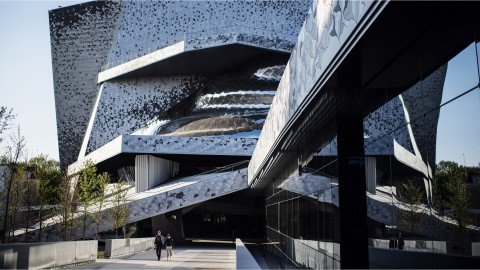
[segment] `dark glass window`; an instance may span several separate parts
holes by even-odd
[[[267,206],[267,225],[271,228],[277,230],[278,228],[278,204],[272,204],[274,205]]]

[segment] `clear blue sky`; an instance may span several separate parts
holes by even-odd
[[[22,132],[26,138],[30,156],[41,153],[48,154],[51,158],[58,159],[58,151],[55,109],[52,72],[48,15],[48,10],[56,8],[60,5],[66,6],[86,1],[0,1],[0,105],[7,106],[14,109],[17,116],[15,124],[20,125]]]
[[[463,154],[465,157],[465,161],[467,165],[478,165],[480,162],[480,90],[478,89],[470,93],[443,107],[440,111],[440,117],[437,132],[437,162],[441,160],[452,160],[464,164]],[[449,62],[442,99],[442,103],[462,93],[466,90],[478,84],[478,73],[477,68],[475,46],[472,44],[460,53]],[[480,46],[478,49],[480,55]]]
[[[41,153],[47,154],[53,158],[58,159],[58,152],[53,84],[51,61],[48,15],[48,10],[79,3],[83,1],[0,1],[0,104],[14,109],[17,116],[15,124],[20,126],[24,135],[27,139],[30,156]],[[475,91],[442,109],[438,132],[437,153],[437,160],[453,160],[463,164],[463,154],[465,154],[466,163],[471,165],[480,163],[480,90]],[[475,62],[475,46],[471,46],[450,62],[446,80],[443,100],[445,101],[475,84],[477,78]]]

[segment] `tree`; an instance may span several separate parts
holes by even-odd
[[[22,215],[23,217],[23,224],[25,228],[25,235],[24,242],[28,242],[28,229],[31,224],[31,220],[34,206],[38,204],[38,195],[35,188],[36,184],[29,176],[30,169],[28,165],[26,165],[25,178],[22,184],[21,199],[21,203],[26,211],[26,213]]]
[[[6,235],[8,232],[7,226],[8,224],[9,211],[11,200],[12,186],[14,178],[17,173],[19,161],[23,154],[24,154],[26,142],[24,137],[21,135],[20,128],[17,128],[17,132],[11,136],[10,141],[11,141],[9,146],[7,146],[5,158],[4,162],[6,163],[9,172],[6,178],[5,184],[7,188],[5,198],[5,202],[4,217],[3,226],[4,232],[2,235],[2,243],[6,243]]]
[[[457,222],[457,234],[462,252],[465,248],[464,243],[466,230],[468,223],[471,222],[468,212],[470,208],[470,200],[467,188],[466,180],[467,176],[465,168],[454,162],[448,161],[442,161],[437,165],[436,182],[440,187],[437,195],[440,197],[445,207],[451,210],[453,219]]]
[[[116,237],[118,237],[118,229],[122,228],[128,223],[128,219],[130,215],[131,211],[128,204],[127,197],[128,188],[125,188],[125,182],[120,178],[119,182],[114,185],[113,191],[113,195],[111,201],[113,205],[109,210],[109,215],[111,220],[113,221]],[[124,238],[125,236],[125,230],[124,232]]]
[[[401,211],[400,214],[402,226],[408,227],[415,238],[415,232],[419,227],[422,221],[423,217],[422,205],[423,201],[423,195],[420,187],[410,180],[407,182],[401,184],[399,191],[400,198],[401,202],[406,209],[406,212]]]
[[[87,229],[88,225],[88,221],[94,219],[89,211],[89,207],[95,204],[101,197],[105,196],[105,188],[106,184],[102,181],[108,180],[104,176],[98,177],[97,169],[91,160],[87,160],[84,165],[78,176],[78,179],[80,187],[80,194],[79,201],[82,205],[82,238],[85,239],[85,233]]]
[[[433,179],[433,193],[434,197],[433,199],[434,207],[438,209],[443,215],[446,208],[448,208],[447,201],[452,194],[450,190],[448,189],[447,184],[448,183],[452,173],[455,173],[459,171],[459,167],[457,163],[449,161],[442,161],[437,164],[436,168],[436,172]]]
[[[58,196],[58,203],[57,208],[58,214],[60,218],[60,224],[59,228],[62,235],[63,242],[67,240],[67,236],[68,234],[74,226],[73,221],[75,210],[77,197],[76,195],[77,191],[76,184],[66,173],[62,173],[60,184],[57,190]]]
[[[38,211],[38,220],[39,224],[38,237],[38,241],[41,241],[42,237],[42,231],[44,216],[44,210],[47,205],[54,205],[58,203],[59,199],[59,194],[58,189],[62,180],[62,172],[60,169],[60,165],[58,161],[49,159],[44,155],[40,155],[29,160],[29,165],[34,166],[34,171],[37,181],[35,186],[35,190],[38,196],[38,200],[37,203],[39,208]]]
[[[13,110],[3,106],[0,106],[0,143],[4,140],[3,139],[1,136],[9,127],[11,122],[15,117],[15,116],[12,112],[12,111]]]
[[[23,217],[18,215],[22,208],[22,200],[24,196],[24,186],[28,179],[26,179],[27,172],[25,163],[19,163],[11,181],[11,191],[9,195],[10,207],[9,206],[8,217],[9,223],[7,226],[7,234],[11,240],[14,238],[15,229],[19,227],[20,223],[19,217]]]
[[[100,227],[102,223],[104,218],[104,214],[102,213],[103,207],[105,200],[105,195],[107,186],[110,181],[110,177],[108,173],[105,172],[105,173],[97,175],[97,182],[100,188],[99,193],[97,197],[94,202],[96,205],[95,211],[93,215],[93,223],[95,230],[96,236],[95,234],[95,239],[98,239],[99,227]]]

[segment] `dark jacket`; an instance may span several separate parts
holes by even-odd
[[[405,245],[403,238],[400,237],[398,240],[398,248],[399,250],[403,250]]]
[[[173,238],[167,238],[166,241],[166,246],[172,246],[173,248]]]
[[[160,236],[156,236],[154,242],[155,246],[157,247],[161,247],[163,245],[162,238],[164,237]]]
[[[392,249],[397,248],[397,240],[395,239],[390,239],[389,244],[389,248]]]

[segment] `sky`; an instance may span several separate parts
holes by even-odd
[[[437,155],[436,159],[437,163],[442,160],[452,160],[461,164],[472,165],[480,165],[480,89],[477,89],[448,104],[441,108],[437,132]],[[457,96],[476,85],[478,85],[479,79],[476,56],[475,45],[471,44],[448,63],[447,73],[445,81],[442,99],[442,104]],[[480,44],[477,49],[480,56]]]
[[[23,134],[26,138],[29,157],[42,153],[58,160],[58,148],[51,57],[48,15],[48,11],[59,6],[68,6],[86,1],[0,1],[0,106],[6,106],[12,108],[17,116],[13,125],[19,125]],[[441,109],[437,140],[437,162],[441,160],[453,160],[462,164],[475,165],[480,164],[480,89],[471,93]],[[472,44],[450,62],[444,87],[443,102],[451,98],[478,83],[475,48]]]
[[[52,71],[48,14],[48,10],[63,6],[79,3],[85,1],[0,1],[0,106],[5,106],[13,108],[16,118],[13,124],[20,126],[21,130],[27,141],[28,156],[33,156],[41,153],[46,154],[51,158],[58,160],[58,146]]]

